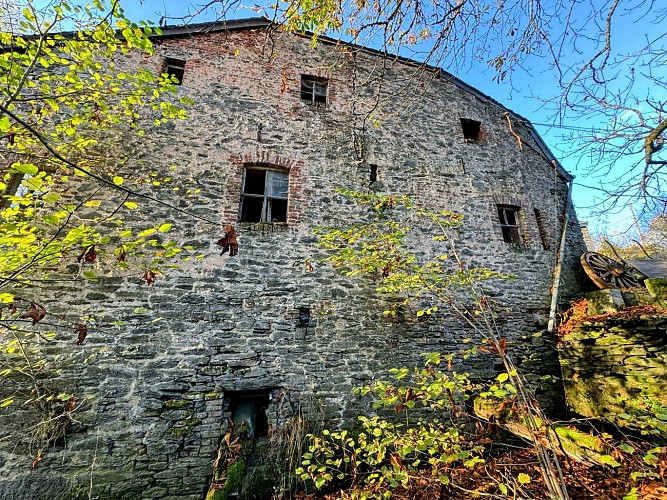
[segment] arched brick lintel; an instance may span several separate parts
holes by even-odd
[[[270,151],[257,150],[257,151],[233,154],[228,158],[231,166],[227,184],[227,199],[223,211],[223,220],[231,222],[238,221],[244,168],[251,166],[259,166],[289,171],[289,194],[287,224],[291,226],[297,225],[300,221],[305,209],[301,174],[303,165],[303,161]]]

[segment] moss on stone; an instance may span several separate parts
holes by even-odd
[[[202,422],[202,419],[198,418],[189,418],[184,420],[183,419],[182,423],[184,426],[191,427],[198,425]]]
[[[599,323],[581,323],[565,337],[566,342],[559,348],[567,403],[576,413],[588,417],[604,417],[622,425],[629,424],[620,421],[618,415],[631,413],[632,406],[637,401],[648,398],[662,406],[667,406],[667,395],[663,389],[667,383],[667,344],[663,334],[667,327],[667,319],[664,314],[653,314],[627,320],[620,318],[611,318]]]
[[[218,491],[220,495],[213,498],[216,500],[226,500],[229,494],[235,491],[240,485],[245,474],[246,466],[244,459],[239,459],[232,463],[227,467],[225,480],[221,489],[211,491]]]
[[[653,278],[645,280],[645,285],[649,292],[655,299],[659,306],[666,308],[667,306],[667,278]]]
[[[173,427],[169,429],[168,429],[165,434],[172,437],[184,437],[189,435],[192,434],[192,430],[188,427],[179,427],[177,428]]]
[[[210,489],[207,494],[206,499],[207,500],[226,500],[227,496],[227,494],[221,490],[219,489]]]
[[[169,400],[165,401],[164,406],[164,407],[168,409],[172,409],[181,408],[190,404],[190,402],[186,400],[182,400],[172,399],[174,400]]]
[[[617,312],[624,308],[625,306],[622,296],[619,290],[609,289],[592,292],[587,294],[586,297],[588,304],[587,315],[596,315]]]

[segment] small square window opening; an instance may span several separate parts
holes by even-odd
[[[179,85],[182,83],[184,75],[186,61],[182,60],[173,58],[166,58],[165,68],[165,72],[171,77],[177,80],[176,84]]]
[[[481,122],[474,120],[462,118],[460,120],[465,142],[482,142],[484,138],[483,137]]]
[[[377,165],[370,165],[370,173],[369,180],[370,178],[370,183],[373,183],[377,181],[377,172],[378,168]]]
[[[287,210],[288,198],[289,176],[287,172],[255,168],[246,168],[244,177],[240,215],[241,222],[254,222],[283,223],[287,222]]]
[[[328,95],[328,82],[326,79],[302,75],[301,80],[301,99],[310,103],[315,103],[326,104]]]
[[[503,240],[508,243],[516,245],[521,245],[523,241],[520,228],[519,215],[520,207],[502,206],[498,205],[497,209],[503,236]]]

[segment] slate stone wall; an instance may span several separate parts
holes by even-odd
[[[49,450],[39,468],[31,470],[24,449],[2,444],[0,455],[0,498],[86,498],[91,484],[93,498],[201,498],[210,481],[211,467],[233,403],[230,392],[263,391],[266,395],[270,426],[279,426],[295,412],[320,415],[332,425],[350,425],[352,417],[369,408],[349,393],[352,387],[383,377],[391,367],[416,365],[425,351],[457,352],[475,332],[446,311],[429,320],[392,321],[383,314],[388,298],[377,296],[369,279],[342,278],[316,260],[323,255],[314,245],[313,229],[319,225],[348,225],[359,213],[335,188],[406,194],[429,208],[459,211],[466,217],[456,243],[465,265],[485,266],[516,277],[487,291],[502,313],[496,320],[502,336],[507,337],[516,363],[531,377],[559,373],[553,342],[544,333],[567,188],[566,181],[543,155],[521,119],[487,99],[475,96],[448,80],[403,62],[382,61],[375,55],[322,42],[313,50],[309,39],[253,29],[161,40],[153,57],[133,60],[160,69],[166,56],[186,59],[185,76],[179,92],[194,99],[189,121],[148,128],[144,138],[124,141],[135,176],[169,172],[172,182],[146,189],[220,225],[212,226],[157,206],[142,206],[136,226],[159,220],[173,224],[177,235],[205,256],[159,278],[151,289],[137,276],[103,276],[97,284],[77,281],[63,284],[49,316],[75,318],[86,311],[97,316],[85,343],[77,348],[88,362],[64,367],[58,383],[63,390],[96,397],[80,407],[68,439]],[[288,224],[258,225],[237,223],[243,168],[258,164],[290,171]],[[571,208],[562,292],[566,296],[578,291],[576,264],[584,246],[576,216]],[[515,247],[503,241],[496,204],[519,206],[525,246]],[[329,102],[325,107],[308,104],[300,99],[301,74],[329,78]],[[239,234],[239,255],[222,257],[214,243],[227,222],[235,223]],[[495,361],[487,355],[460,366],[481,378],[496,375]],[[484,142],[464,142],[460,118],[479,120],[483,128]],[[548,409],[558,411],[563,401],[556,385],[544,399]],[[3,416],[2,426],[20,425],[22,409]],[[311,311],[310,324],[301,327],[297,316],[304,307]],[[522,141],[522,149],[508,130],[507,115]],[[378,181],[370,185],[369,165],[377,165]],[[429,238],[423,237],[424,252],[435,251]],[[185,193],[185,187],[202,192],[191,199]],[[43,294],[43,290],[24,290],[21,295]],[[182,198],[172,186],[182,186]]]
[[[655,414],[658,427],[665,428],[665,416],[661,409],[667,407],[667,397],[663,391],[667,381],[667,349],[665,339],[667,328],[667,316],[665,312],[667,278],[653,278],[646,281],[647,289],[621,291],[617,290],[602,290],[586,295],[588,302],[588,317],[577,325],[562,338],[559,347],[567,404],[576,414],[593,418],[602,417],[623,426],[628,424],[620,415],[632,415]],[[633,314],[623,309],[627,306],[643,306],[654,305],[657,310],[651,311],[647,308]],[[636,426],[636,422],[630,422],[630,426]]]

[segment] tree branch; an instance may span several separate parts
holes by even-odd
[[[13,112],[3,105],[0,105],[0,111],[6,114],[36,137],[39,142],[57,159],[74,169],[116,190],[124,192],[130,195],[149,200],[195,219],[203,221],[212,225],[219,226],[221,222],[211,220],[187,211],[149,195],[118,185],[78,165],[64,157],[50,145],[46,138],[32,126]]]

